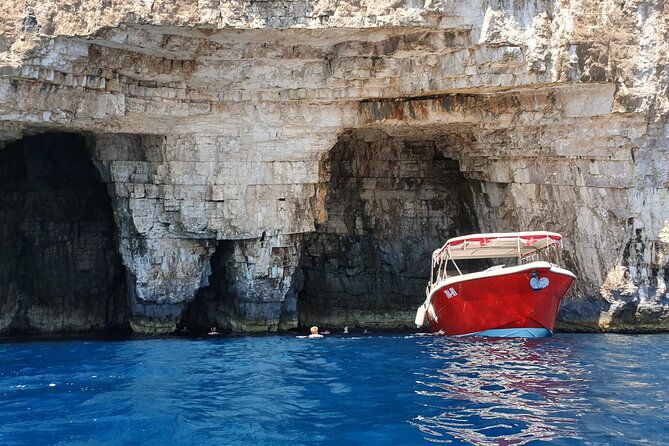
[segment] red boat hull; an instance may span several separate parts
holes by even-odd
[[[487,275],[482,273],[459,276],[447,280],[431,294],[431,307],[427,315],[431,331],[455,336],[480,333],[491,330],[534,329],[544,329],[552,333],[561,301],[575,278],[570,272],[556,268],[545,262],[536,262],[537,265],[529,264],[519,267],[498,270]],[[548,285],[542,289],[534,290],[530,283],[533,277],[540,279],[548,279]]]

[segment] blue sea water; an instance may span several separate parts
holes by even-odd
[[[30,342],[0,344],[0,445],[204,445],[257,444],[285,445],[432,444],[667,444],[669,440],[669,335],[645,335],[561,334],[542,340],[467,338],[451,338],[404,334],[333,335],[316,341],[289,336],[237,336],[196,339]]]

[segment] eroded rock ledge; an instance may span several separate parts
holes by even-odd
[[[140,333],[168,333],[185,326],[195,329],[212,326],[239,331],[283,330],[302,325],[389,327],[410,326],[427,278],[428,253],[449,237],[473,231],[548,229],[565,234],[564,264],[580,277],[560,313],[560,327],[571,330],[668,330],[669,316],[669,168],[667,12],[664,2],[420,2],[187,2],[20,1],[0,4],[0,203],[0,333],[106,330],[128,327]]]

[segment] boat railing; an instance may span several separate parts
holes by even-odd
[[[524,257],[519,257],[519,265],[524,264],[531,263],[537,261],[548,261],[551,265],[559,267],[560,263],[560,248],[557,244],[547,246],[544,250],[538,251]]]
[[[426,294],[429,295],[432,289],[439,286],[441,283],[449,278],[448,270],[447,269],[449,261],[452,263],[459,275],[464,275],[464,274],[459,267],[455,261],[449,256],[444,260],[437,260],[433,259],[432,266],[432,271],[431,278],[426,288]]]

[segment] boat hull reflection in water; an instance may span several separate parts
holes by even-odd
[[[571,356],[570,350],[551,345],[545,340],[470,338],[440,338],[442,342],[427,343],[425,353],[443,363],[435,372],[424,373],[418,381],[420,395],[431,400],[432,414],[418,415],[413,422],[428,438],[437,441],[472,444],[495,444],[522,444],[531,440],[557,441],[562,440],[583,440],[575,419],[590,408],[586,397],[588,373]]]

